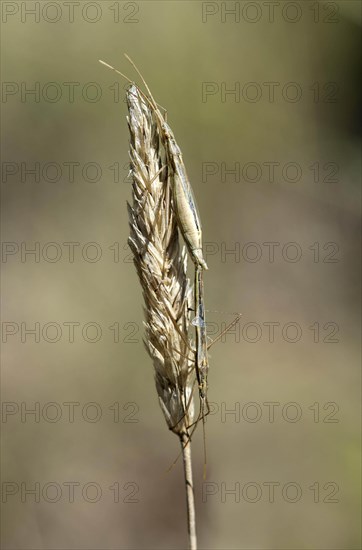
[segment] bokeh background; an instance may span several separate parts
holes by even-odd
[[[206,305],[211,336],[233,319],[233,312],[243,312],[239,327],[212,348],[209,397],[214,406],[207,422],[208,478],[203,484],[201,431],[193,444],[199,545],[208,549],[360,549],[360,187],[360,1],[275,3],[273,18],[267,2],[80,2],[39,2],[37,20],[23,8],[34,8],[35,2],[2,2],[2,297],[2,490],[2,545],[4,549],[124,549],[185,548],[187,544],[181,462],[166,473],[178,452],[178,439],[168,431],[156,398],[152,366],[142,344],[142,295],[127,246],[128,226],[126,206],[132,191],[127,177],[128,141],[123,81],[96,61],[102,58],[134,77],[134,73],[122,54],[126,51],[141,68],[158,102],[168,109],[168,119],[182,149],[202,218],[209,271],[205,276]],[[276,243],[274,262],[269,257],[267,241]],[[39,249],[39,257],[24,254],[25,247]],[[38,85],[39,97],[23,93]],[[276,83],[274,99],[267,92],[271,82]],[[270,323],[275,323],[275,340],[269,338]],[[274,498],[269,495],[270,482],[276,482]],[[25,171],[38,166],[39,178]],[[270,415],[271,402],[276,403],[274,422]],[[69,163],[74,163],[74,177],[69,177]],[[276,162],[274,179],[267,171]],[[70,323],[74,323],[74,338],[69,338]],[[25,332],[36,327],[38,336]],[[75,482],[72,500],[69,483]],[[236,95],[224,93],[235,87]]]

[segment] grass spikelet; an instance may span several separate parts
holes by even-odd
[[[169,429],[179,436],[183,455],[188,516],[189,545],[192,550],[196,549],[196,538],[195,515],[191,460],[191,452],[188,427],[192,425],[194,414],[193,392],[195,376],[194,371],[194,359],[188,335],[189,317],[190,284],[186,274],[187,258],[185,247],[181,249],[172,200],[171,182],[172,172],[169,168],[167,156],[161,142],[158,127],[151,109],[134,83],[127,91],[127,101],[129,113],[128,122],[130,134],[130,151],[133,198],[133,204],[128,206],[130,229],[129,244],[133,252],[135,265],[141,285],[144,299],[145,327],[145,346],[153,361],[157,394]]]
[[[169,428],[177,434],[187,433],[187,427],[193,422],[193,401],[191,397],[193,386],[193,359],[188,338],[190,284],[186,274],[187,257],[185,250],[180,248],[176,221],[172,207],[172,194],[168,180],[169,174],[167,164],[160,142],[158,131],[149,108],[140,95],[137,88],[134,84],[128,89],[127,98],[129,112],[128,123],[131,137],[130,150],[133,197],[133,204],[128,206],[130,229],[130,236],[128,241],[134,255],[134,261],[142,288],[145,305],[146,329],[145,346],[154,363],[157,393]]]

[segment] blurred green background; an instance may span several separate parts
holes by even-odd
[[[193,443],[199,548],[216,549],[360,549],[360,251],[360,1],[335,2],[275,2],[274,13],[266,2],[39,2],[2,2],[2,274],[2,429],[3,549],[122,549],[185,548],[187,544],[181,462],[166,473],[178,452],[178,439],[168,431],[156,398],[152,365],[142,345],[142,294],[126,244],[128,235],[126,204],[132,193],[127,177],[128,139],[123,81],[97,62],[102,58],[133,77],[134,73],[122,54],[126,51],[140,67],[158,102],[168,109],[168,120],[182,149],[202,218],[209,271],[204,277],[210,335],[224,327],[236,310],[244,313],[239,328],[212,348],[209,399],[215,404],[207,422],[208,482],[202,483],[202,449],[200,433]],[[276,243],[274,261],[270,261],[267,241]],[[39,247],[39,257],[24,254],[25,248]],[[270,482],[278,483],[273,499],[269,493]],[[38,337],[25,333],[38,323]],[[270,323],[276,323],[274,341],[269,337]],[[39,178],[25,171],[38,165]],[[38,85],[39,96],[23,93]],[[73,262],[66,243],[75,243]],[[267,94],[272,82],[276,83],[274,98]],[[276,403],[274,422],[270,418],[271,402]],[[69,483],[74,481],[74,499],[69,497]],[[70,323],[74,323],[74,339],[69,338]],[[38,10],[38,16],[29,15],[25,8]],[[267,171],[276,162],[274,179]],[[69,177],[69,162],[74,168],[74,178]],[[302,92],[293,102],[294,90]]]

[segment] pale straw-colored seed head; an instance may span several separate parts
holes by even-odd
[[[180,248],[178,231],[172,203],[171,176],[156,121],[150,107],[143,98],[136,85],[131,85],[127,92],[127,101],[129,113],[128,122],[130,133],[130,151],[133,198],[133,204],[128,206],[130,229],[129,243],[134,255],[134,261],[142,288],[145,305],[146,328],[145,345],[153,361],[158,397],[169,428],[176,434],[184,436],[193,421],[194,409],[193,401],[194,373],[193,361],[194,357],[188,335],[190,286],[186,273],[187,259],[185,248]]]

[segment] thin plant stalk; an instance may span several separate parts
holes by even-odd
[[[189,544],[190,550],[197,550],[196,520],[193,482],[192,469],[191,446],[187,438],[180,437],[183,459],[186,493],[187,513]]]

